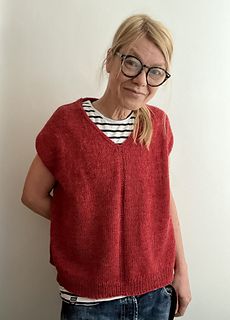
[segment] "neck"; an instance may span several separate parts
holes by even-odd
[[[101,97],[101,98],[94,102],[93,101],[93,106],[101,113],[106,117],[115,120],[121,120],[125,119],[129,116],[132,111],[125,108],[119,105],[117,104],[119,103],[114,102],[114,99],[112,99],[105,94]]]

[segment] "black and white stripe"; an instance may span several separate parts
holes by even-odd
[[[126,296],[116,296],[107,298],[95,299],[85,297],[81,297],[76,295],[73,293],[67,291],[64,287],[60,286],[59,289],[61,299],[66,302],[70,304],[87,305],[92,305],[92,304],[97,302],[108,301],[117,299],[125,297]]]
[[[95,125],[108,137],[115,143],[118,144],[122,144],[129,136],[132,132],[134,127],[135,115],[134,117],[133,111],[126,119],[120,120],[115,120],[108,118],[103,115],[97,110],[94,108],[90,100],[86,100],[82,105],[83,108],[88,116]]]

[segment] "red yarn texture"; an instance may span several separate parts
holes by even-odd
[[[57,268],[57,281],[68,290],[82,297],[101,298],[123,295],[139,295],[166,285],[172,281],[175,258],[175,242],[172,222],[169,210],[170,191],[169,170],[169,154],[173,145],[173,137],[168,117],[162,109],[152,106],[148,106],[151,113],[153,125],[153,136],[149,151],[139,143],[135,144],[131,134],[123,144],[119,145],[111,141],[89,118],[82,107],[82,101],[94,98],[85,98],[60,107],[53,114],[36,138],[36,146],[37,152],[45,165],[56,179],[51,206],[51,241],[50,245],[51,255],[50,262]]]

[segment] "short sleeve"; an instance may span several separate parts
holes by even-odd
[[[165,116],[165,131],[167,143],[168,155],[170,154],[174,143],[174,139],[170,123],[169,119],[166,113]]]
[[[63,145],[62,138],[62,133],[61,135],[63,124],[63,112],[61,112],[61,106],[54,113],[44,126],[39,133],[36,138],[35,145],[38,156],[39,156],[44,164],[55,178],[57,179],[58,173],[60,169],[60,164],[62,156]]]

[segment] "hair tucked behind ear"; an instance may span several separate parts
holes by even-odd
[[[114,55],[124,46],[130,45],[140,38],[145,37],[160,49],[165,59],[167,71],[169,67],[173,51],[172,39],[170,34],[166,27],[158,21],[152,19],[146,15],[140,14],[128,17],[120,26],[117,30],[114,36],[111,49],[112,54]],[[153,128],[151,116],[149,108],[147,106],[143,106],[134,112],[136,116],[133,133],[133,137],[135,142],[137,141],[149,149],[150,144],[153,133]]]

